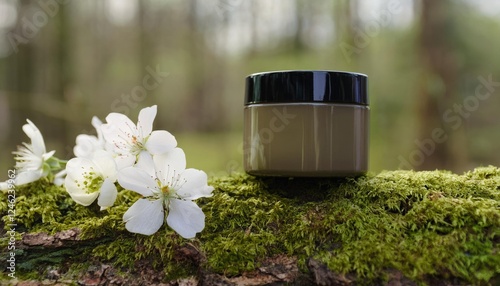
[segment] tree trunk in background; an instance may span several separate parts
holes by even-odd
[[[154,68],[152,61],[153,55],[152,51],[154,51],[153,44],[151,40],[150,33],[153,28],[148,25],[148,17],[152,17],[152,15],[149,15],[148,1],[138,1],[138,30],[140,42],[139,45],[139,49],[140,65],[138,69],[138,81],[141,81],[144,76],[144,70],[148,65]]]
[[[443,121],[444,112],[453,107],[453,102],[457,102],[457,94],[458,68],[455,56],[452,51],[452,44],[450,40],[450,22],[453,14],[452,1],[422,0],[421,5],[421,11],[419,43],[421,64],[423,68],[420,79],[420,87],[417,106],[417,113],[419,126],[417,139],[419,143],[414,145],[415,150],[420,149],[420,155],[409,159],[415,169],[422,170],[445,169],[456,171],[462,171],[466,166],[466,150],[463,127],[453,130],[450,125]],[[440,128],[446,133],[436,137],[440,140],[433,138],[434,132],[439,132]]]
[[[204,107],[204,100],[203,93],[208,91],[203,89],[204,81],[203,65],[204,58],[203,51],[200,46],[201,45],[198,41],[199,37],[195,36],[198,32],[197,10],[198,6],[197,0],[189,0],[189,8],[186,16],[187,22],[186,39],[187,45],[187,52],[189,56],[188,70],[191,70],[188,74],[191,78],[191,85],[188,89],[188,103],[185,107],[186,111],[183,120],[185,128],[190,131],[202,129],[202,122],[206,116],[206,111]]]
[[[107,94],[102,94],[102,92],[107,90],[105,87],[108,82],[102,81],[104,72],[110,64],[111,60],[110,59],[114,52],[110,46],[109,39],[112,35],[112,28],[106,18],[105,12],[106,2],[102,1],[88,1],[87,3],[93,11],[92,15],[89,19],[88,25],[92,32],[89,40],[92,41],[92,61],[91,59],[92,65],[90,73],[91,81],[93,86],[90,90],[92,95],[94,95],[93,100],[99,100],[100,97],[105,96],[110,96]],[[90,106],[94,105],[94,102],[88,100],[87,104]],[[111,109],[114,112],[118,110]],[[107,107],[105,111],[109,110]]]
[[[301,0],[296,0],[295,2],[295,6],[296,10],[295,11],[296,15],[295,18],[296,24],[296,28],[295,33],[293,39],[293,45],[292,47],[295,52],[299,52],[305,49],[305,47],[303,41],[304,26],[305,24],[304,22],[308,15],[305,15],[306,13],[305,9],[309,8],[305,6],[309,4]]]
[[[345,60],[355,69],[361,52],[364,47],[364,43],[356,40],[358,28],[360,30],[360,24],[358,18],[358,9],[359,5],[358,0],[351,0],[349,1],[341,1],[335,2],[333,14],[334,14],[335,28],[335,36],[339,44],[337,45],[340,49]]]
[[[257,55],[259,50],[258,43],[259,42],[258,35],[258,30],[257,26],[259,22],[259,11],[258,7],[257,2],[253,1],[249,1],[248,5],[250,7],[248,12],[250,15],[249,19],[250,23],[251,30],[250,32],[251,42],[252,44],[249,51],[248,50],[247,56],[248,58],[252,58],[256,55]]]
[[[56,30],[58,32],[55,36],[57,45],[55,57],[56,61],[54,92],[51,92],[52,96],[56,102],[60,102],[63,109],[66,105],[67,99],[66,97],[68,92],[71,92],[71,83],[73,79],[72,61],[69,53],[72,51],[70,44],[71,37],[70,33],[71,27],[69,19],[70,15],[70,11],[66,5],[60,5],[57,17]],[[58,116],[52,120],[54,121],[50,128],[51,132],[56,134],[51,135],[51,138],[57,138],[60,145],[58,150],[65,150],[65,154],[60,154],[57,156],[71,156],[72,154],[70,145],[73,145],[74,138],[69,139],[66,116]],[[66,115],[66,110],[58,110],[61,115]],[[75,116],[68,115],[68,117],[73,117]]]
[[[224,80],[223,76],[225,63],[222,57],[216,58],[217,56],[205,43],[204,34],[208,32],[210,28],[214,23],[209,21],[221,21],[220,16],[215,13],[204,21],[203,25],[199,23],[198,0],[190,0],[187,17],[186,34],[187,39],[185,44],[189,59],[188,68],[189,84],[187,98],[183,120],[184,129],[188,131],[214,131],[223,129],[227,123],[225,116],[223,105],[222,95],[224,88]]]
[[[26,135],[20,131],[22,125],[26,123],[26,118],[30,117],[31,106],[32,102],[32,89],[35,81],[34,66],[35,62],[34,58],[35,48],[29,43],[20,43],[16,42],[17,46],[13,49],[16,50],[6,59],[6,87],[9,103],[10,112],[9,127],[8,146],[15,146],[22,142],[26,141]],[[21,24],[21,20],[30,8],[31,1],[25,0],[20,2],[18,21],[17,25],[12,32],[12,35],[23,36]]]

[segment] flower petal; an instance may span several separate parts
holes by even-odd
[[[81,134],[76,137],[76,144],[73,149],[73,153],[74,153],[76,157],[91,158],[93,153],[96,149],[99,149],[100,144],[97,137],[91,135]]]
[[[126,153],[126,154],[116,156],[114,159],[116,163],[117,169],[120,170],[127,167],[132,167],[134,164],[136,160],[136,156],[135,155],[130,153]]]
[[[116,200],[117,196],[117,189],[113,181],[108,178],[106,178],[103,183],[100,189],[100,194],[98,198],[98,205],[101,206],[101,210],[103,210],[113,205]]]
[[[96,150],[93,155],[92,162],[96,165],[99,170],[100,174],[105,178],[108,178],[112,180],[112,182],[116,181],[117,171],[117,167],[115,161],[110,153],[107,152],[103,150]]]
[[[91,194],[83,193],[72,193],[68,192],[73,200],[77,203],[82,205],[84,206],[88,206],[92,204],[99,195],[99,192],[89,193]]]
[[[167,131],[163,130],[159,130],[157,131],[153,131],[146,142],[145,147],[151,154],[159,154],[168,152],[172,150],[177,146],[177,142],[175,138],[172,134]]]
[[[137,162],[135,166],[140,168],[144,170],[149,174],[155,174],[154,164],[152,155],[148,152],[144,150],[140,152],[138,157]]]
[[[162,154],[158,154],[153,156],[157,178],[161,181],[163,186],[171,186],[174,181],[178,178],[179,174],[185,170],[186,164],[186,160],[184,152],[181,148],[176,147],[172,151]]]
[[[48,160],[54,155],[56,151],[54,150],[51,151],[43,154],[42,153],[42,157],[41,155],[43,161],[47,161]]]
[[[91,121],[92,126],[96,129],[96,130],[99,135],[99,130],[101,126],[103,123],[97,116],[93,116],[93,117]]]
[[[97,137],[99,144],[103,149],[105,145],[105,140],[103,135],[101,127],[103,124],[103,123],[98,117],[94,116],[92,117],[91,123],[94,127],[95,128],[97,133]]]
[[[5,191],[11,189],[10,187],[11,185],[7,182],[0,182],[0,189],[1,191]]]
[[[66,190],[73,200],[77,203],[86,206],[92,204],[99,195],[99,192],[88,193],[83,189],[82,184],[77,181],[70,176],[68,175],[65,179],[65,186]]]
[[[157,112],[157,107],[158,106],[154,105],[153,106],[144,108],[140,111],[138,118],[137,127],[138,133],[141,139],[145,139],[152,131],[153,126],[153,122],[156,116]]]
[[[158,192],[158,185],[154,178],[144,170],[137,167],[128,167],[119,171],[118,176],[118,181],[121,186],[126,189],[134,191],[146,197],[151,196]]]
[[[169,212],[167,219],[168,225],[183,237],[186,238],[194,238],[197,232],[201,232],[205,226],[205,216],[203,212],[200,207],[191,201],[186,201],[174,199],[170,199]]]
[[[102,134],[105,140],[108,144],[112,146],[116,153],[120,154],[123,152],[129,151],[130,145],[134,137],[137,137],[137,129],[134,123],[126,116],[122,114],[118,113],[110,113],[106,118],[107,123],[101,125]]]
[[[27,120],[28,124],[23,125],[22,129],[31,140],[31,144],[33,149],[33,153],[39,156],[47,152],[46,151],[45,144],[41,133],[34,123],[28,119]]]
[[[54,185],[58,186],[62,186],[64,184],[65,178],[67,174],[67,170],[66,169],[62,169],[64,170],[59,171],[55,176],[53,181]]]
[[[82,183],[87,180],[88,180],[91,172],[95,173],[96,176],[101,176],[100,171],[91,160],[84,158],[72,158],[67,162],[66,166],[67,176],[73,180],[79,181]]]
[[[135,129],[136,125],[125,115],[120,113],[109,113],[106,118],[106,123],[101,125],[101,128],[105,126],[107,130],[111,130],[114,132],[126,131],[130,130]]]
[[[213,187],[207,185],[207,174],[201,170],[191,169],[187,169],[180,174],[178,181],[178,186],[172,186],[176,190],[176,194],[185,199],[192,200],[202,197],[208,197],[212,196]]]
[[[15,185],[18,186],[23,185],[39,180],[43,175],[43,170],[39,169],[41,170],[31,170],[19,172],[16,176],[15,181]]]
[[[164,214],[163,203],[161,199],[155,200],[139,199],[127,210],[123,216],[123,219],[126,224],[125,226],[127,230],[134,233],[138,233],[146,235],[150,235],[155,233],[163,225],[164,219]]]

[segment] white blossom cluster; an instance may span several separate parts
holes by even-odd
[[[122,113],[109,113],[104,124],[96,116],[91,121],[97,132],[97,136],[82,134],[77,136],[74,151],[75,157],[66,162],[60,160],[53,156],[55,151],[47,152],[42,135],[36,126],[30,120],[22,129],[31,140],[31,144],[25,143],[14,152],[18,174],[15,180],[15,186],[26,184],[47,177],[56,184],[64,186],[69,194],[76,203],[87,206],[97,201],[102,210],[113,206],[117,197],[117,185],[143,195],[123,215],[126,229],[134,233],[150,235],[158,231],[166,220],[167,224],[184,238],[193,238],[197,233],[202,231],[205,225],[205,216],[200,207],[192,201],[202,197],[212,196],[213,187],[208,186],[206,173],[199,170],[186,168],[186,158],[182,149],[177,147],[177,142],[174,136],[165,130],[153,130],[153,122],[157,113],[157,105],[140,110],[137,125]],[[7,183],[0,183],[0,188],[5,189]]]

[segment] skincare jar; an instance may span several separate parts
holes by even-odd
[[[258,176],[317,177],[356,176],[366,173],[368,166],[369,128],[369,110],[367,90],[367,76],[363,74],[337,71],[277,71],[252,74],[246,78],[246,88],[244,114],[244,168],[247,173]]]

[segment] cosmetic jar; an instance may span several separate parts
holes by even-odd
[[[244,113],[244,131],[243,154],[244,168],[247,173],[258,176],[315,177],[357,176],[366,172],[368,167],[369,123],[369,105],[367,91],[368,76],[358,73],[334,71],[306,70],[298,71],[277,71],[252,74],[246,78],[246,87]]]

